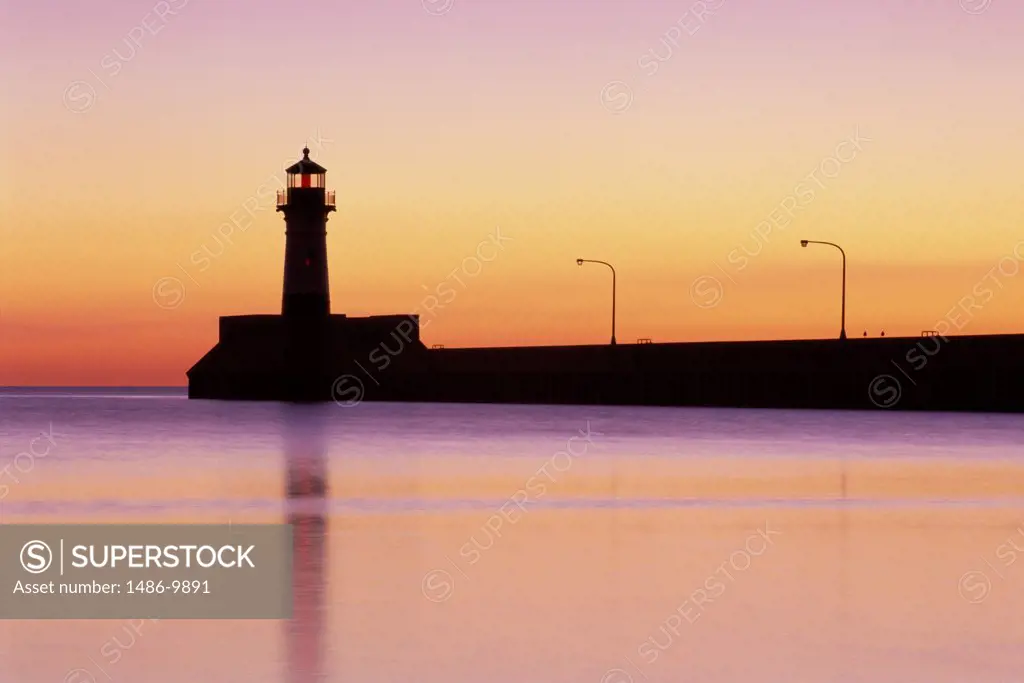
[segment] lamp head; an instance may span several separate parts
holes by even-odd
[[[583,264],[583,259],[577,259],[576,261],[578,266],[582,266]]]
[[[808,240],[801,240],[801,242],[800,242],[802,247],[807,247],[808,245]]]

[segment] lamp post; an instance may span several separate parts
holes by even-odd
[[[616,291],[616,275],[614,267],[610,264],[606,262],[598,260],[582,259],[577,259],[577,264],[582,267],[583,263],[593,263],[605,265],[611,269],[613,281],[612,282],[612,324],[611,345],[616,345],[615,326]]]
[[[842,299],[841,328],[840,339],[843,340],[847,339],[845,327],[846,288],[846,255],[844,251],[839,245],[829,242],[810,240],[801,240],[801,246],[806,248],[810,244],[820,244],[834,247],[839,250],[842,256]]]

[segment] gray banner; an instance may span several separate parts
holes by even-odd
[[[290,525],[231,525],[0,525],[0,619],[283,619],[292,617],[292,530]]]

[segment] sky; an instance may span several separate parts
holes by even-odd
[[[424,343],[457,346],[605,343],[610,333],[611,271],[598,264],[575,265],[578,258],[609,261],[616,269],[618,342],[833,338],[840,326],[841,255],[830,246],[800,247],[800,239],[836,242],[847,252],[847,328],[850,335],[916,336],[945,319],[957,334],[1020,332],[1024,292],[1024,206],[1020,191],[1024,168],[1024,5],[1010,0],[703,0],[380,0],[357,2],[238,0],[110,0],[101,4],[39,0],[0,7],[0,54],[6,92],[0,110],[0,385],[184,385],[186,370],[216,342],[218,316],[280,312],[285,228],[272,194],[307,143],[338,197],[327,231],[333,312],[354,315],[418,313],[441,285],[455,290],[455,299],[425,315]]]

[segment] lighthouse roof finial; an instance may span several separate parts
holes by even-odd
[[[302,149],[303,154],[303,158],[295,164],[285,170],[287,174],[323,174],[327,170],[309,158],[310,150],[307,146]]]

